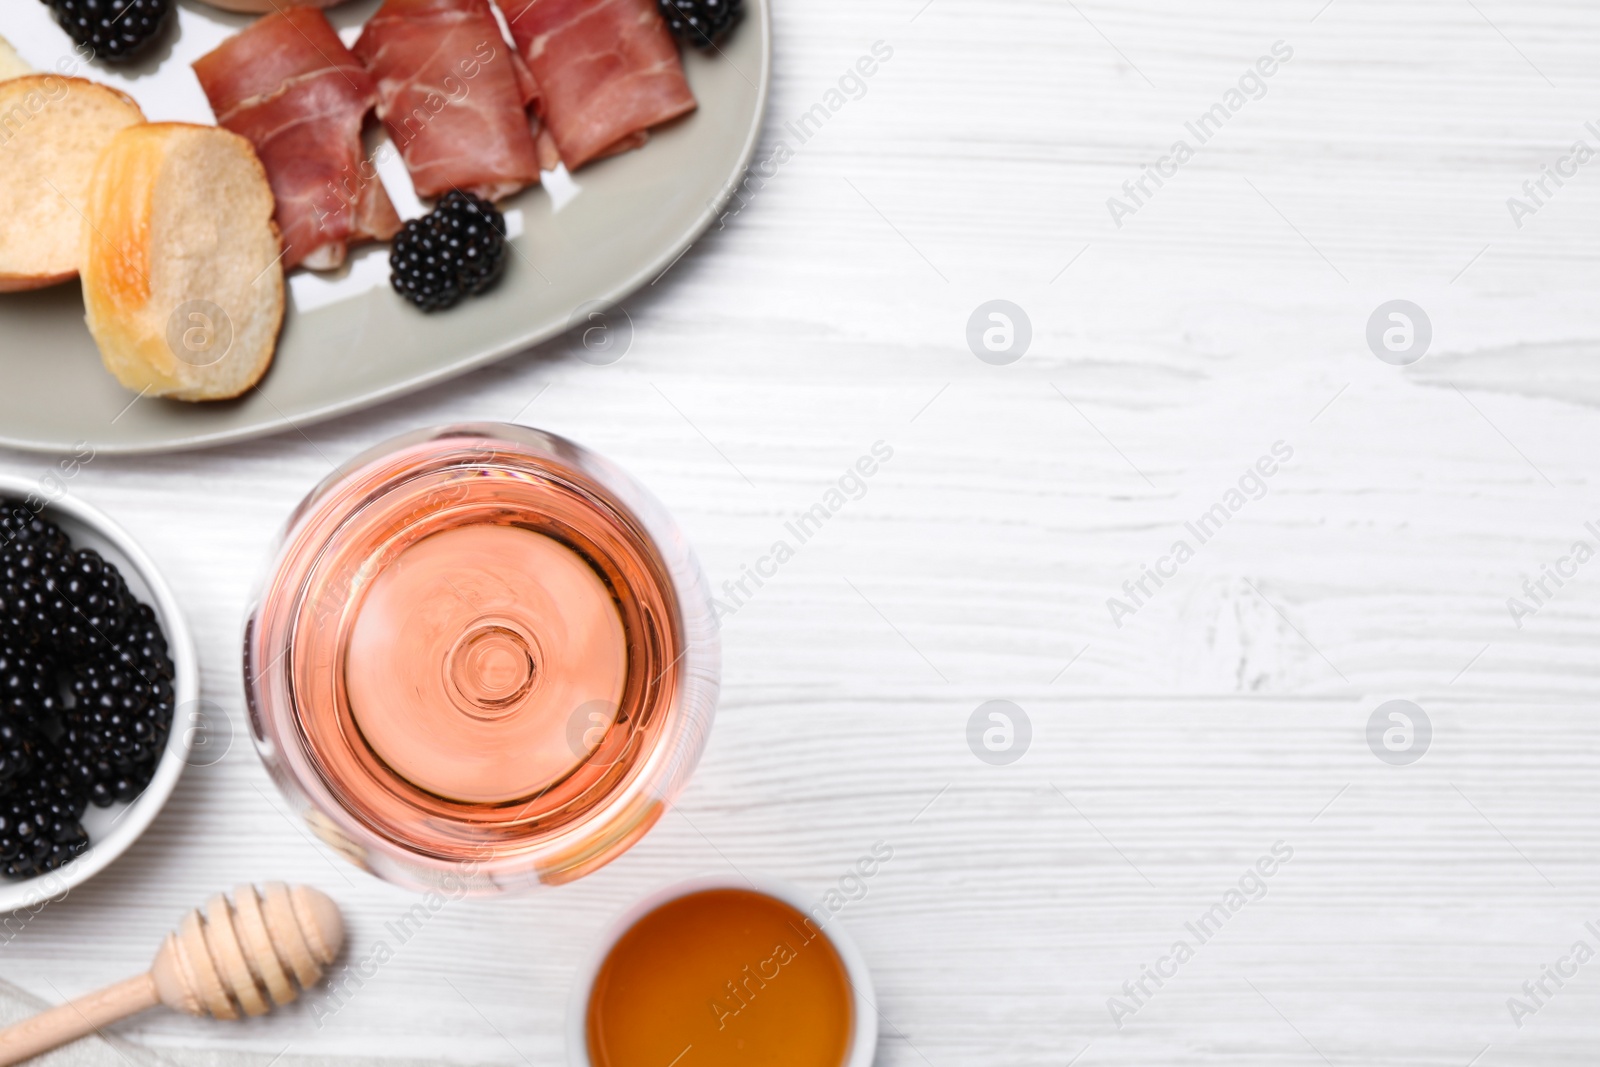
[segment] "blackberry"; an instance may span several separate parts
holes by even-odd
[[[80,821],[84,808],[82,799],[54,762],[44,764],[11,798],[0,802],[0,873],[11,879],[29,878],[57,869],[89,848],[89,838]]]
[[[133,799],[150,781],[170,733],[173,708],[170,684],[154,673],[129,671],[118,661],[105,661],[81,666],[71,685],[75,705],[63,715],[64,730],[58,743],[68,764],[68,773],[83,794],[98,807]]]
[[[63,555],[50,545],[19,539],[0,547],[0,641],[15,647],[36,648],[46,642],[52,626],[51,597],[52,585],[63,572]]]
[[[118,768],[107,760],[81,754],[75,748],[72,754],[64,757],[66,773],[76,795],[97,807],[108,807],[119,799],[130,799],[139,793],[133,778],[119,774]],[[64,746],[83,746],[89,744],[79,732],[69,729],[62,735],[61,742]]]
[[[34,733],[26,725],[9,717],[0,716],[0,796],[9,795],[33,771],[35,763],[35,744]]]
[[[168,20],[172,9],[172,0],[45,0],[62,29],[80,46],[85,47],[98,59],[113,63],[125,62],[135,57],[151,44]]]
[[[672,34],[685,44],[702,48],[711,48],[732,28],[742,14],[742,0],[657,0],[658,9]]]
[[[121,575],[92,549],[83,549],[69,556],[53,568],[45,580],[43,613],[47,628],[42,640],[59,655],[74,658],[120,644],[117,639],[135,619],[133,600]]]
[[[61,712],[63,705],[56,672],[52,663],[40,657],[37,651],[23,651],[13,646],[0,645],[0,711],[8,720],[22,723],[35,731],[40,731]]]
[[[83,836],[67,842],[36,842],[36,846],[46,845],[49,847],[36,848],[33,854],[5,864],[0,870],[5,877],[15,880],[27,880],[57,870],[89,850],[90,842],[86,832]]]
[[[483,293],[503,272],[506,251],[504,218],[492,203],[474,194],[453,190],[445,195],[430,214],[407,222],[395,238],[390,256],[392,286],[400,295],[428,313],[453,306],[465,296]]]
[[[12,878],[33,877],[64,865],[90,847],[80,818],[90,803],[102,806],[135,799],[152,778],[171,732],[174,707],[174,668],[155,612],[132,595],[118,569],[90,549],[74,550],[63,530],[15,499],[0,499],[0,873]]]
[[[66,563],[73,555],[69,539],[55,524],[37,515],[23,503],[10,499],[0,500],[0,644],[16,649],[34,649],[45,643],[52,626],[51,601],[52,584],[63,574]]]
[[[152,609],[146,604],[135,602],[130,615],[131,620],[115,653],[124,667],[135,670],[149,682],[159,679],[170,681],[174,675],[174,669],[169,657],[166,640]]]
[[[47,548],[62,556],[70,554],[70,541],[62,530],[54,523],[37,514],[25,503],[14,498],[0,498],[0,547],[16,544]]]

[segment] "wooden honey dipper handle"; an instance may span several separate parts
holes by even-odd
[[[0,1032],[0,1064],[9,1065],[17,1063],[98,1031],[101,1027],[161,1003],[152,976],[146,973],[51,1009]]]
[[[233,901],[219,893],[208,902],[204,915],[197,909],[185,914],[176,932],[167,936],[148,972],[57,1007],[0,1032],[0,1067],[8,1067],[159,1004],[187,1013],[229,1019],[266,1013],[270,1003],[285,1004],[297,998],[298,988],[314,985],[341,949],[344,933],[341,915],[329,897],[309,887],[267,883],[259,892],[249,884],[235,888]]]

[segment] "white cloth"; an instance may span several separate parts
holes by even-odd
[[[436,1066],[436,1061],[405,1061],[386,1058],[381,1060],[356,1057],[285,1054],[280,1056],[246,1051],[207,1049],[167,1049],[157,1052],[108,1031],[105,1037],[93,1035],[45,1054],[29,1062],[29,1067],[380,1067],[404,1067],[408,1064]],[[0,979],[0,1026],[9,1026],[53,1006]]]

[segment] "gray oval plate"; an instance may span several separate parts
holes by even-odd
[[[449,311],[424,316],[388,287],[387,244],[358,251],[336,278],[292,271],[289,309],[273,366],[258,387],[238,400],[201,405],[134,396],[105,372],[86,327],[78,283],[0,298],[0,444],[30,451],[65,451],[86,440],[99,451],[131,453],[186,449],[268,434],[351,411],[425,387],[556,336],[665,273],[719,215],[750,162],[758,139],[770,75],[769,0],[747,0],[747,14],[718,52],[685,54],[685,68],[700,107],[688,117],[656,131],[644,148],[587,166],[569,178],[562,172],[503,203],[513,237],[506,275],[491,292]],[[136,98],[152,120],[213,121],[189,64],[250,20],[181,0],[179,25],[168,47],[124,74],[93,63],[73,70],[70,45],[41,3],[14,1],[3,32],[34,67],[67,71],[117,86]],[[402,166],[390,160],[379,171],[403,216],[421,214]],[[361,0],[327,12],[349,41],[378,1]]]

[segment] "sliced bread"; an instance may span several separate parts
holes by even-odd
[[[221,128],[157,122],[118,131],[98,159],[88,191],[81,271],[88,323],[107,368],[131,391],[186,400],[223,399],[239,395],[260,380],[271,361],[284,313],[284,286],[279,235],[273,222],[274,198],[261,164],[248,140]]]
[[[78,272],[84,200],[89,177],[99,153],[116,132],[145,119],[134,101],[116,90],[82,79],[44,73],[0,81],[0,224],[0,292],[33,289],[68,281]]]

